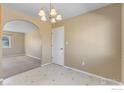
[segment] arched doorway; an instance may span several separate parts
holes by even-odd
[[[3,77],[6,78],[7,78],[16,74],[24,72],[40,66],[41,64],[42,51],[41,42],[41,38],[39,30],[39,28],[31,22],[30,22],[26,20],[11,20],[4,25],[3,30],[2,44],[3,44],[2,52],[3,58],[2,65],[3,63]]]

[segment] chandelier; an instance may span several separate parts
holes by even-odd
[[[52,23],[56,23],[57,21],[61,21],[62,19],[62,17],[57,11],[51,4],[50,2],[50,8],[49,13],[46,13],[44,9],[43,8],[40,10],[38,15],[41,17],[41,21],[45,21],[44,22],[48,21]]]

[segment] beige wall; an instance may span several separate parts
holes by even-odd
[[[7,35],[11,37],[11,48],[3,48],[3,53],[2,51],[3,56],[11,56],[24,55],[25,53],[25,45],[24,40],[25,36],[24,33],[10,32],[5,31],[3,34],[3,35]]]
[[[24,14],[14,10],[10,8],[4,7],[4,12],[3,10],[4,18],[4,24],[8,22],[8,21],[17,20],[24,20],[29,21],[36,25],[39,29],[40,34],[41,36],[42,50],[43,51],[38,51],[42,53],[42,64],[48,63],[51,62],[51,24],[46,22],[40,22],[42,21],[37,18],[33,18]]]
[[[92,73],[108,78],[113,79],[119,81],[121,81],[121,5],[119,4],[115,4],[84,14],[80,16],[75,17],[56,24],[54,27],[64,26],[65,28],[65,42],[68,42],[68,45],[65,45],[65,65],[71,67],[86,71]],[[82,61],[86,62],[84,66],[81,65],[82,63]]]
[[[39,31],[32,31],[25,34],[25,45],[26,55],[32,56],[37,58],[41,59],[42,54],[42,50],[41,37]]]
[[[2,26],[3,22],[3,9],[1,5],[0,6],[0,86],[2,83],[2,79],[1,81],[2,77],[2,43],[1,41],[2,37],[1,39],[2,35],[3,30],[2,32],[3,24]]]
[[[121,12],[122,16],[122,26],[121,24],[122,28],[122,34],[121,32],[122,38],[121,42],[122,44],[122,52],[121,50],[122,56],[122,66],[121,64],[122,68],[122,72],[121,70],[122,78],[122,82],[124,85],[124,4],[122,4],[122,14]]]

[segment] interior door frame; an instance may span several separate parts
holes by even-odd
[[[58,27],[52,28],[52,63],[56,64],[53,62],[53,33],[54,29],[61,28],[64,30],[64,41],[63,52],[64,52],[63,55],[64,59],[63,57],[63,65],[60,66],[64,66],[65,64],[65,30],[64,26],[60,26]],[[59,65],[58,63],[57,65]]]

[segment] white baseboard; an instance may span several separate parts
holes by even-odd
[[[53,63],[50,63],[52,62],[44,64],[40,65],[42,66],[45,66]]]
[[[109,79],[95,74],[84,71],[79,70],[75,68],[67,67],[69,66],[64,66],[64,67],[78,72],[89,75],[90,76],[91,76],[102,79],[104,80],[113,82],[120,85],[124,85],[122,83],[115,80]]]
[[[31,57],[36,59],[41,60],[41,58],[30,55],[26,55],[26,56]]]

